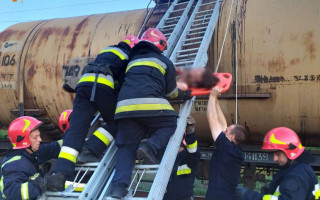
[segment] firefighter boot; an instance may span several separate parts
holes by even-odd
[[[115,183],[117,184],[113,184],[111,188],[110,195],[113,198],[117,199],[121,199],[126,196],[127,193],[126,186],[124,183]]]
[[[86,163],[99,162],[100,160],[88,147],[84,146],[81,151],[77,158],[77,163],[82,164]]]
[[[143,142],[142,142],[139,147],[138,151],[137,152],[137,159],[145,161],[144,162],[144,164],[157,164],[158,162],[156,158],[154,153],[147,143]]]
[[[64,174],[60,173],[53,173],[52,175],[47,177],[47,187],[48,191],[52,191],[56,192],[59,191],[63,191],[65,190],[65,186],[66,178]]]

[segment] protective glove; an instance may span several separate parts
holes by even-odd
[[[42,193],[46,191],[47,189],[47,180],[46,178],[39,175],[38,177],[33,180],[33,183],[40,189]]]
[[[191,99],[192,98],[191,94],[191,90],[183,91],[179,89],[179,91],[178,95],[176,99],[181,101],[184,102]]]
[[[195,127],[196,123],[193,117],[192,116],[188,116],[187,121],[186,133],[189,134],[193,134],[195,131]]]
[[[71,93],[75,93],[75,90],[78,83],[80,79],[79,77],[72,77],[67,80],[66,81],[63,85],[62,87],[66,92]]]

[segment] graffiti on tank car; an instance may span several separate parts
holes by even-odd
[[[13,42],[13,43],[6,42],[4,45],[4,48],[9,48],[7,47],[13,46],[19,44],[17,42]]]
[[[81,72],[80,74],[80,71],[84,70],[79,67],[81,66],[75,65],[73,66],[65,66],[61,67],[64,69],[62,70],[65,70],[64,76],[66,77],[70,76],[75,77],[77,77],[83,73]]]
[[[94,58],[88,57],[76,57],[70,59],[67,65],[63,65],[62,68],[62,74],[61,76],[62,80],[66,80],[71,77],[78,77],[82,76],[83,72],[83,70],[87,65],[89,62],[93,62]]]
[[[1,59],[1,66],[11,66],[15,65],[16,61],[15,59],[15,55],[9,56],[11,55],[3,55]]]

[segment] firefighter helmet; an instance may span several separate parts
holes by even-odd
[[[127,35],[122,41],[126,43],[132,48],[140,41],[136,36],[132,35]]]
[[[9,125],[8,132],[8,137],[13,146],[13,149],[19,149],[28,148],[31,144],[30,145],[29,135],[31,132],[39,128],[42,124],[42,122],[32,117],[27,116],[23,116],[16,119]]]
[[[165,36],[162,32],[155,28],[150,28],[146,31],[145,31],[141,37],[141,41],[147,41],[152,43],[153,44],[162,52],[164,51],[167,45],[167,40]]]
[[[72,110],[66,110],[62,112],[59,117],[59,126],[61,130],[61,131],[66,132],[66,131],[69,127],[70,123]]]
[[[271,130],[267,133],[264,139],[262,149],[267,150],[279,150],[284,152],[290,160],[294,160],[300,156],[303,152],[305,148],[306,147],[303,147],[299,138],[297,134],[292,130],[288,128],[284,127],[279,127]]]

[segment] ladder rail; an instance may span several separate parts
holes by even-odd
[[[209,47],[210,43],[207,41],[211,41],[219,16],[219,14],[220,0],[219,0],[215,2],[215,6],[213,11],[209,22],[205,33],[201,43],[199,49],[198,53],[195,59],[194,66],[195,67],[203,67],[207,65],[208,59],[207,51]]]
[[[191,109],[195,100],[195,96],[193,98],[185,103],[184,104],[181,109],[180,112],[178,121],[177,128],[174,134],[170,139],[163,157],[160,166],[153,183],[147,199],[150,200],[157,200],[162,199],[165,193],[171,174],[174,165],[178,152],[183,136],[187,122],[187,117],[190,115]]]

